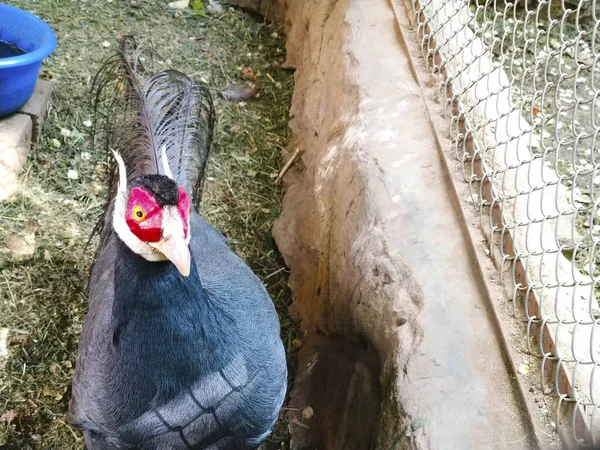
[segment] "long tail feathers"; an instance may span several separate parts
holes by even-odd
[[[120,153],[127,169],[128,181],[136,177],[148,174],[171,175],[192,197],[196,204],[200,199],[203,176],[211,144],[215,114],[211,96],[207,88],[191,80],[185,74],[172,70],[168,70],[149,75],[145,73],[137,44],[133,37],[124,37],[121,43],[120,52],[107,60],[94,79],[94,105],[97,127],[95,137],[103,136],[107,147]],[[116,191],[116,183],[112,179],[111,199]],[[168,166],[163,163],[163,155],[167,156]]]

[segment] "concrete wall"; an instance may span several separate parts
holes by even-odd
[[[294,297],[291,313],[299,319],[306,336],[298,358],[298,374],[292,395],[292,406],[311,406],[315,415],[308,419],[297,412],[293,426],[293,448],[327,450],[429,448],[454,449],[535,448],[531,429],[492,318],[488,312],[489,300],[470,252],[465,231],[419,87],[387,0],[371,0],[368,7],[356,0],[291,0],[269,2],[286,11],[288,65],[297,69],[290,125],[294,135],[289,153],[297,146],[303,147],[301,162],[286,177],[287,188],[283,212],[272,231],[291,271],[290,284]],[[264,11],[264,2],[255,1],[255,5]]]

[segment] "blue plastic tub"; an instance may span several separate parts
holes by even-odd
[[[38,77],[42,60],[53,52],[57,44],[56,36],[53,30],[43,21],[32,14],[15,7],[0,4],[0,41],[9,42],[26,52],[20,55],[0,59],[0,118],[15,112],[29,100],[33,93],[36,81]]]

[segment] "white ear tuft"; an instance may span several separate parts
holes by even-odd
[[[127,179],[126,168],[123,160],[119,153],[113,150],[111,150],[116,160],[118,165],[119,175],[119,179],[118,192],[121,194],[125,194],[127,187]]]
[[[168,163],[168,159],[166,153],[166,147],[164,144],[161,149],[161,156],[163,168],[164,171],[166,176],[173,180],[173,176],[169,166]]]

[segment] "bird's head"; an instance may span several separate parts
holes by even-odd
[[[120,239],[135,253],[150,261],[171,261],[183,276],[188,276],[190,272],[191,258],[189,249],[190,233],[191,201],[184,189],[173,180],[169,170],[166,175],[151,174],[139,177],[127,184],[126,169],[122,158],[115,153],[119,169],[119,185],[113,215],[113,227]]]

